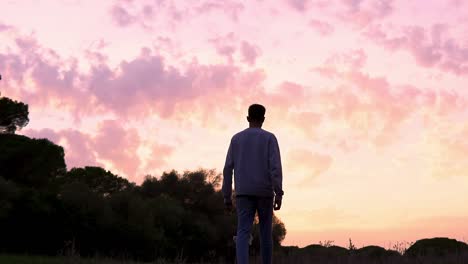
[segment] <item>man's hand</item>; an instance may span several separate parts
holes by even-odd
[[[224,209],[225,213],[230,214],[232,214],[233,210],[233,208],[232,201],[227,201],[224,203],[225,207]]]
[[[282,197],[280,196],[275,196],[274,205],[274,210],[276,211],[281,209],[282,201]]]

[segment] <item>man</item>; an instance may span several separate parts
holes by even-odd
[[[237,264],[247,264],[249,260],[248,245],[255,214],[258,213],[260,228],[260,237],[262,260],[263,264],[270,264],[272,256],[272,225],[273,209],[278,211],[281,207],[283,193],[282,186],[282,171],[279,147],[275,135],[261,128],[265,118],[266,107],[255,103],[249,107],[247,119],[250,127],[233,136],[230,143],[223,172],[224,176],[222,190],[227,211],[232,211],[232,176],[234,172],[236,203],[238,221],[236,243]]]

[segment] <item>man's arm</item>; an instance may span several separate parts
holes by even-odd
[[[232,139],[230,145],[231,146],[229,146],[223,171],[223,180],[222,191],[224,198],[224,203],[227,204],[232,204],[232,179],[234,166],[234,162],[232,152]]]
[[[282,187],[282,169],[280,153],[279,146],[276,138],[273,134],[269,142],[269,155],[270,173],[275,194],[275,205],[278,201],[280,208],[282,197],[284,193]]]

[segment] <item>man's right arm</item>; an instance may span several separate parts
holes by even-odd
[[[224,198],[224,203],[227,204],[232,204],[232,180],[234,165],[234,161],[232,153],[232,139],[230,145],[231,146],[229,146],[223,171],[223,180],[222,191]]]

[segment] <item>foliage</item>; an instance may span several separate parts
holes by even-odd
[[[358,256],[370,258],[374,259],[377,258],[385,258],[393,256],[399,256],[400,254],[396,251],[391,250],[387,250],[381,247],[377,246],[365,246],[365,247],[357,249],[355,253]]]
[[[81,258],[74,256],[61,256],[57,257],[37,256],[31,256],[9,255],[0,255],[0,263],[17,264],[142,264],[141,262],[137,262],[126,260],[116,260],[104,258]],[[163,264],[169,262],[156,262]]]
[[[332,240],[324,240],[326,241],[321,242],[323,241],[319,241],[319,245],[326,247],[330,247],[334,245],[334,241]]]
[[[29,121],[28,114],[29,116],[28,105],[21,102],[15,101],[10,99],[6,97],[0,97],[0,133],[5,133],[14,134],[18,130],[24,127],[28,124]]]
[[[67,172],[66,177],[60,178],[61,184],[67,183],[71,183],[76,182],[85,184],[92,192],[102,196],[107,196],[119,192],[131,189],[131,188],[135,187],[135,184],[130,182],[126,179],[113,174],[109,171],[104,170],[103,168],[97,167],[90,167],[89,166],[82,168],[74,168]]]
[[[458,241],[454,239],[444,238],[433,238],[431,239],[424,239],[416,241],[405,253],[405,255],[413,257],[418,256],[442,256],[460,253],[461,252],[468,252],[468,244]]]
[[[357,249],[353,242],[352,241],[350,237],[349,240],[348,250],[353,251]]]
[[[57,178],[63,176],[66,172],[66,167],[64,159],[64,152],[63,148],[54,144],[46,139],[33,139],[23,136],[11,134],[0,134],[0,167],[0,176],[8,180],[11,180],[17,183],[33,187],[42,187],[47,186]]]
[[[165,173],[160,177],[148,176],[140,186],[101,168],[97,167],[74,168],[67,172],[65,166],[63,148],[45,139],[30,139],[23,136],[2,133],[0,137],[0,188],[0,250],[6,252],[48,255],[67,254],[86,256],[99,255],[117,257],[125,257],[137,260],[172,259],[182,256],[188,261],[204,260],[208,261],[232,256],[234,250],[232,240],[236,227],[236,216],[224,214],[223,199],[218,185],[220,175],[211,170],[186,171],[182,175],[175,171]],[[284,224],[275,217],[273,232],[275,244],[279,246],[285,235]]]

